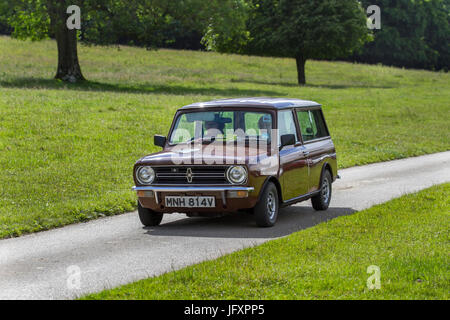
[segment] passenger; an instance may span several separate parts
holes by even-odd
[[[261,139],[265,140],[269,140],[270,138],[270,133],[272,126],[272,121],[271,117],[267,115],[263,115],[258,121],[258,127],[260,131],[259,135]]]

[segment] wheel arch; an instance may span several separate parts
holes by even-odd
[[[263,191],[270,182],[274,183],[275,187],[276,185],[278,196],[279,202],[280,204],[283,203],[282,192],[281,185],[277,178],[274,176],[270,176],[268,177],[267,177],[262,186],[260,190],[261,190],[258,196],[258,202],[260,201]]]
[[[322,167],[320,178],[320,184],[319,188],[322,188],[322,182],[323,174],[328,170],[330,174],[333,181],[335,180],[332,169],[331,165],[327,162],[325,162]]]

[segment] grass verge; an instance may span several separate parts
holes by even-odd
[[[345,216],[261,245],[236,252],[212,261],[205,262],[159,276],[88,296],[84,299],[445,299],[449,299],[450,277],[449,240],[450,220],[450,184],[444,184],[417,193],[404,196],[349,216]],[[373,265],[380,267],[380,289],[368,290],[367,280],[372,274],[367,274],[367,268]]]
[[[167,50],[151,51],[130,47],[92,47],[80,46],[80,61],[84,74],[90,81],[80,84],[67,84],[52,79],[57,63],[56,45],[54,41],[23,42],[0,35],[0,238],[9,237],[132,210],[136,204],[135,197],[130,188],[133,184],[131,171],[134,161],[144,155],[158,150],[152,143],[152,136],[157,133],[166,134],[176,109],[189,103],[227,97],[260,96],[290,97],[314,100],[323,104],[327,121],[337,149],[340,168],[449,150],[450,87],[449,74],[338,62],[312,61],[307,63],[308,86],[297,87],[295,61],[291,59],[253,57],[202,52]]]

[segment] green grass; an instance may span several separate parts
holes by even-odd
[[[444,184],[415,194],[411,194],[351,215],[342,217],[264,244],[233,253],[212,261],[205,262],[159,276],[83,297],[87,299],[440,299],[449,300],[450,284],[450,234],[450,184]],[[367,289],[368,269],[371,265],[379,266],[381,289],[372,290]]]
[[[296,84],[296,71],[294,59],[263,58],[200,52],[167,50],[151,51],[130,47],[80,47],[79,53],[82,69],[89,82],[73,85],[52,80],[56,66],[56,46],[53,41],[23,42],[0,35],[0,238],[13,236],[131,210],[135,207],[135,197],[130,188],[133,184],[131,171],[134,162],[143,155],[158,150],[152,143],[154,133],[166,134],[176,109],[189,103],[225,97],[254,96],[268,96],[291,97],[314,100],[323,104],[326,117],[337,148],[340,168],[448,150],[450,145],[448,122],[450,115],[450,83],[448,74],[345,63],[311,61],[307,63],[307,87],[299,88]]]

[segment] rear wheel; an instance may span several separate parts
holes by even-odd
[[[162,220],[163,217],[163,213],[159,213],[147,208],[142,207],[139,201],[138,202],[138,210],[139,218],[141,222],[144,226],[156,226],[160,224]]]
[[[316,210],[320,211],[327,210],[329,206],[331,200],[332,190],[332,180],[330,172],[326,169],[322,176],[321,184],[321,188],[319,194],[311,198],[313,208]]]
[[[257,204],[253,210],[254,214],[255,220],[258,226],[263,227],[272,227],[275,223],[277,219],[279,208],[279,203],[278,192],[276,187],[273,183],[269,182],[265,188],[261,196],[260,200]]]

